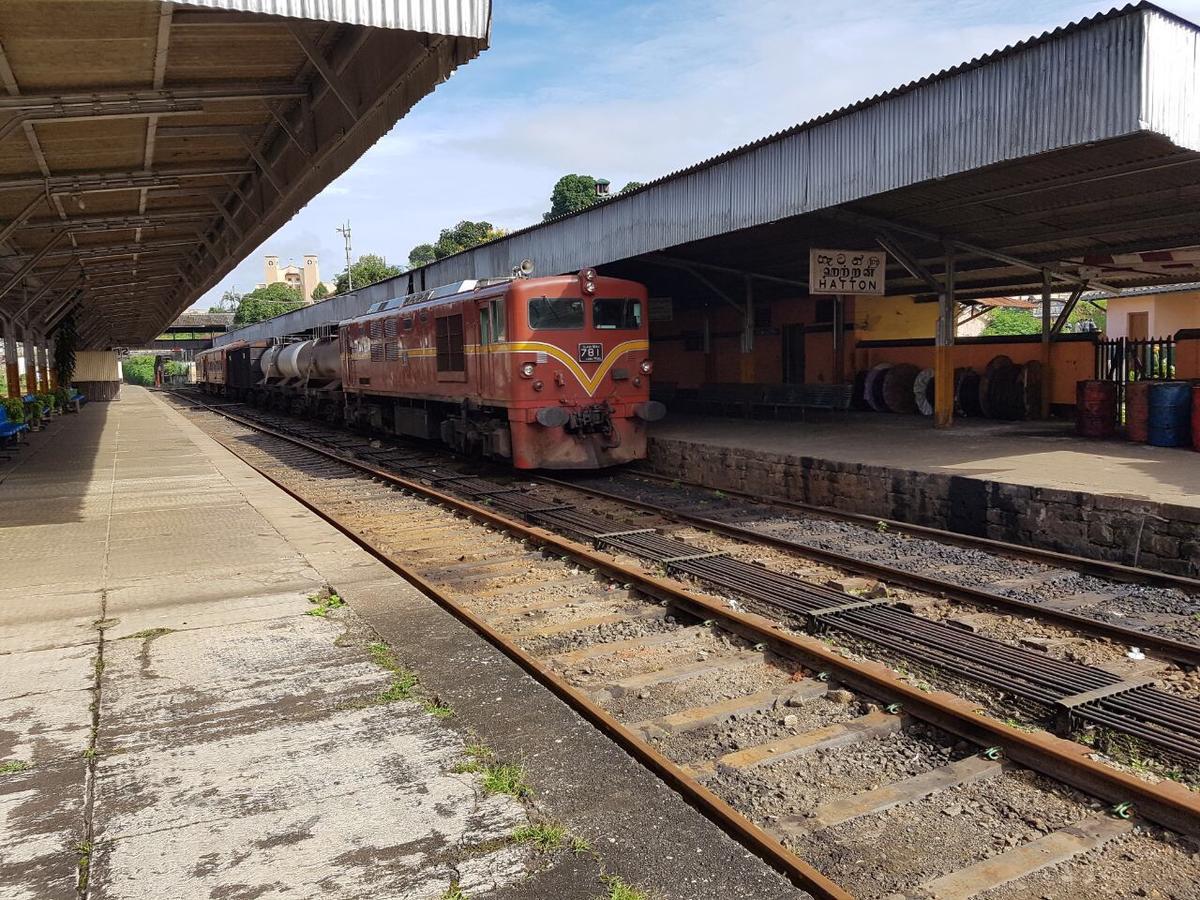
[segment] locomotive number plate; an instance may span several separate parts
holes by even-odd
[[[578,358],[579,362],[591,363],[603,361],[603,345],[600,343],[580,343],[578,346]]]

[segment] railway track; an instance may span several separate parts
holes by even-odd
[[[452,608],[760,853],[819,896],[847,895],[781,845],[785,843],[863,896],[971,896],[1000,884],[1029,885],[1037,868],[1087,858],[1081,879],[1112,866],[1111,884],[1128,883],[1130,862],[1107,857],[1132,844],[1189,884],[1196,866],[1179,844],[1144,823],[1149,819],[1188,834],[1200,834],[1200,804],[1180,784],[1152,784],[1094,761],[1086,748],[980,716],[978,705],[918,689],[877,666],[853,660],[815,639],[660,576],[678,574],[843,635],[879,644],[881,625],[900,650],[969,666],[970,678],[1015,685],[1037,704],[1054,704],[1072,692],[1093,697],[1075,705],[1093,722],[1112,715],[1112,697],[1137,697],[1116,709],[1143,724],[1157,720],[1160,710],[1142,711],[1145,688],[1114,695],[1083,681],[1030,677],[1021,651],[976,640],[946,644],[939,624],[819,586],[797,587],[792,578],[694,547],[648,529],[614,527],[614,521],[540,496],[538,492],[456,471],[426,453],[371,444],[364,438],[251,412],[257,422],[226,407],[205,426],[230,449],[381,556],[430,595]],[[903,852],[913,816],[934,832],[953,818],[954,834],[982,835],[934,858],[915,845]],[[850,857],[879,854],[861,840],[867,834],[901,853],[864,866]],[[1140,825],[1099,808],[1096,797],[1127,811],[1130,802],[1144,819]],[[998,810],[1040,810],[1016,823]],[[656,562],[661,575],[647,574],[635,561]],[[431,500],[471,517],[450,519]],[[947,848],[945,836],[924,846]]]

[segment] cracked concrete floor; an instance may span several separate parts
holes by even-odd
[[[79,416],[57,419],[0,474],[0,557],[6,561],[0,604],[0,888],[5,900],[75,898],[78,865],[87,860],[90,898],[250,898],[292,896],[439,898],[455,879],[469,895],[504,886],[525,875],[526,850],[496,840],[527,821],[523,806],[512,797],[484,795],[477,776],[450,772],[463,740],[411,701],[374,703],[392,676],[372,662],[361,644],[339,641],[344,623],[308,616],[308,596],[330,581],[349,587],[396,582],[384,569],[365,565],[310,517],[297,517],[293,503],[173,424],[164,408],[143,392],[127,389],[120,403],[89,405]]]

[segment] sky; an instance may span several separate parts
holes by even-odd
[[[413,245],[435,241],[441,229],[464,219],[483,220],[510,230],[540,222],[556,179],[569,172],[608,178],[616,189],[631,180],[649,181],[721,152],[1112,6],[1059,0],[589,0],[495,0],[491,47],[426,97],[364,156],[194,305],[207,309],[230,287],[245,292],[261,281],[265,253],[300,262],[304,253],[319,253],[323,280],[331,281],[344,267],[344,247],[336,226],[351,222],[354,258],[372,252],[403,265]],[[1164,8],[1200,22],[1200,0],[1166,0]]]

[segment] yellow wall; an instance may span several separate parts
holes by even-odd
[[[938,304],[934,302],[916,303],[910,296],[879,297],[871,296],[857,296],[854,301],[854,313],[855,333],[858,340],[890,340],[934,337],[938,315]]]

